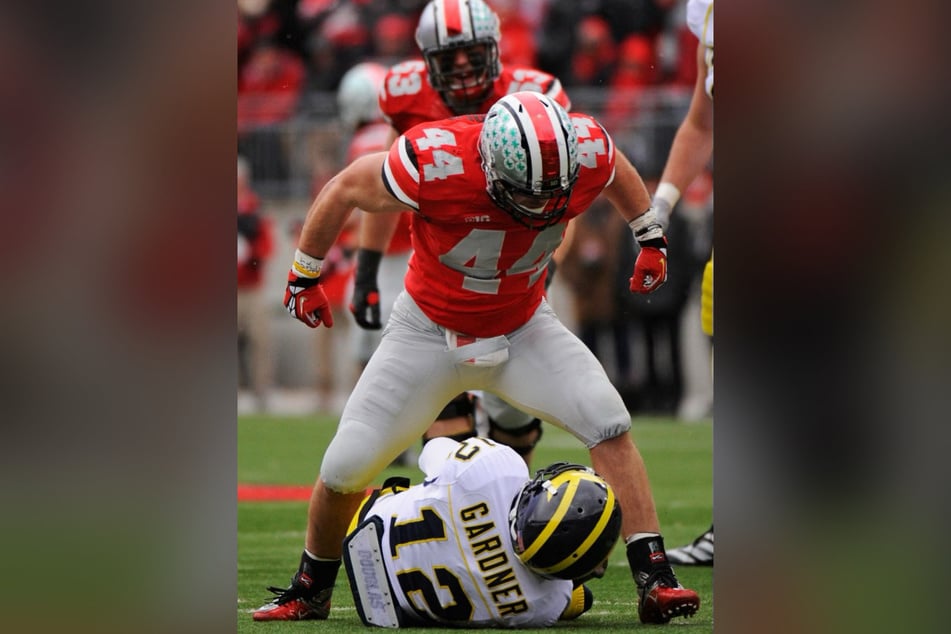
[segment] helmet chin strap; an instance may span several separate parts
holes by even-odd
[[[536,207],[532,207],[521,205],[526,211],[536,214],[543,212],[547,206],[547,202],[546,204]]]
[[[545,199],[543,203],[539,205],[535,206],[513,201],[520,208],[524,211],[529,213],[536,214],[542,214],[546,209],[551,201],[551,199]]]

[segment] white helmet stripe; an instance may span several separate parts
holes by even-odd
[[[512,101],[516,102],[514,106],[508,102],[504,104],[511,112],[521,131],[526,142],[528,154],[528,183],[530,186],[538,181],[537,169],[541,162],[541,154],[536,133],[529,117],[523,109],[518,107],[518,100],[513,98]]]
[[[544,103],[547,98],[537,93],[523,96],[510,95],[502,99],[504,106],[511,112],[523,134],[527,144],[528,154],[529,184],[533,187],[544,180],[549,180],[556,175],[564,182],[568,177],[569,160],[565,132],[555,109]],[[542,141],[549,142],[551,139],[556,143],[558,150],[557,165],[553,165],[552,157],[543,155],[541,145]]]
[[[442,19],[436,18],[437,33],[439,42],[445,42],[452,38],[463,36],[467,40],[473,39],[473,28],[469,3],[462,0],[436,0],[434,8],[437,16],[441,16]]]
[[[554,108],[549,107],[544,109],[548,116],[555,133],[555,137],[558,148],[558,171],[561,182],[566,182],[570,176],[569,171],[569,160],[566,135],[557,112]]]

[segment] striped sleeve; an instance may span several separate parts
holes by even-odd
[[[388,190],[395,198],[417,210],[419,209],[419,173],[416,156],[411,143],[405,135],[400,137],[390,148],[389,153],[383,167],[383,177],[384,183]]]
[[[610,176],[605,186],[606,187],[612,183],[614,179],[616,171],[616,161],[615,146],[612,137],[603,126],[599,122],[599,126],[607,142],[607,150],[608,160],[611,170]]]

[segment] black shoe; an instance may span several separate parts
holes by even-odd
[[[329,615],[334,584],[341,560],[314,560],[304,552],[301,557],[300,567],[292,578],[290,588],[271,587],[267,589],[277,596],[273,600],[254,611],[253,616],[254,621],[291,621],[316,619],[325,620]]]
[[[669,562],[676,565],[712,566],[714,562],[714,533],[712,525],[709,530],[705,532],[697,538],[690,544],[667,551],[667,557]]]

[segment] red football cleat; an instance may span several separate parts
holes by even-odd
[[[253,621],[275,621],[324,620],[328,618],[330,612],[332,588],[327,588],[319,592],[314,596],[309,598],[302,596],[302,588],[292,585],[291,588],[285,589],[272,587],[268,589],[280,596],[253,612]]]
[[[638,588],[639,601],[638,610],[640,621],[646,624],[661,624],[669,622],[671,618],[680,616],[687,617],[694,615],[700,607],[700,600],[697,593],[680,585],[673,576],[661,574],[654,574],[643,587]]]

